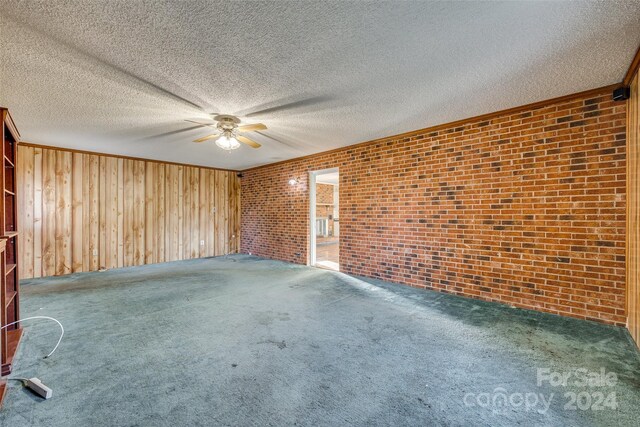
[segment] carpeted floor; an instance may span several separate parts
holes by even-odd
[[[640,356],[625,329],[543,314],[370,280],[365,281],[334,272],[243,256],[203,259],[22,282],[22,316],[49,315],[63,322],[67,332],[58,351],[50,359],[42,359],[57,340],[57,325],[40,320],[27,323],[13,377],[38,377],[53,390],[53,398],[45,402],[13,382],[0,417],[1,426],[139,426],[292,425],[520,425],[633,426],[640,418]],[[578,380],[604,373],[605,383],[579,384]],[[548,382],[559,378],[568,372],[566,385]]]

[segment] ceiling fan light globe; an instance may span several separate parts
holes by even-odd
[[[220,148],[229,151],[234,150],[240,147],[240,144],[235,137],[228,137],[225,135],[222,136],[216,140],[216,145]]]

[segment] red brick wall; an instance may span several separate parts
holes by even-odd
[[[621,325],[625,324],[625,103],[613,103],[608,92],[494,117],[407,136],[392,137],[313,156],[245,171],[242,181],[242,252],[293,262],[306,264],[308,243],[308,171],[340,167],[341,268],[343,272],[569,316]],[[296,176],[301,182],[291,187],[287,181]]]
[[[333,204],[333,195],[334,187],[333,185],[317,183],[316,186],[316,203],[329,204]]]

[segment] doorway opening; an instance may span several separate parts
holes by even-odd
[[[310,254],[309,265],[339,271],[339,239],[340,235],[339,218],[339,172],[337,168],[310,172]]]

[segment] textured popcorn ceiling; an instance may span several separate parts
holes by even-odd
[[[10,107],[24,140],[34,143],[227,168],[240,169],[295,157],[615,83],[621,81],[640,42],[640,2],[506,2],[328,2],[96,1],[29,1],[3,0],[0,9],[0,105]],[[232,153],[221,152],[213,143],[196,145],[190,141],[207,134],[206,130],[193,130],[154,139],[139,138],[192,127],[183,119],[202,119],[212,112],[239,114],[248,122],[263,122],[270,128],[262,135],[252,134],[263,146],[259,151],[244,146]]]

